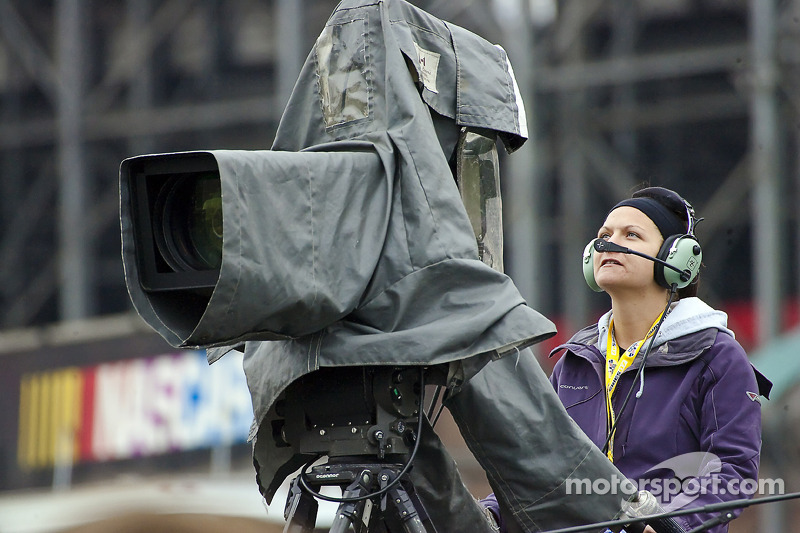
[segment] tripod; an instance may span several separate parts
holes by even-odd
[[[343,533],[351,530],[357,533],[377,531],[413,533],[427,533],[417,508],[418,503],[413,500],[413,485],[410,493],[402,481],[389,486],[400,475],[403,465],[386,463],[358,463],[355,458],[349,458],[338,464],[332,463],[313,467],[306,483],[316,490],[325,485],[337,485],[343,488],[343,497],[329,532],[334,533]],[[299,476],[292,482],[285,513],[287,523],[284,533],[310,533],[314,527],[318,505],[316,499],[302,487]]]
[[[310,462],[292,482],[284,513],[287,522],[283,533],[310,533],[314,531],[318,507],[317,498],[340,503],[330,533],[435,533],[407,474],[412,465],[422,425],[421,399],[424,382],[422,369],[345,367],[321,369],[298,380],[287,389],[279,410],[284,417],[273,421],[273,436],[280,445],[292,447],[300,453],[328,456],[328,462],[309,468]],[[342,498],[326,497],[319,492],[323,486],[336,486],[342,489]]]

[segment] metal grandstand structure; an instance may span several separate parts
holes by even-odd
[[[538,196],[536,213],[546,213],[551,202],[552,223],[531,224],[530,228],[542,228],[523,240],[545,240],[536,250],[553,250],[557,269],[546,274],[555,284],[538,283],[538,287],[556,287],[549,300],[562,301],[572,329],[586,323],[591,297],[582,287],[580,273],[575,268],[576,244],[588,240],[588,230],[617,199],[625,196],[635,184],[646,181],[675,188],[692,201],[698,213],[708,219],[699,229],[706,253],[705,296],[719,305],[731,299],[752,300],[756,312],[755,335],[757,343],[773,337],[784,327],[781,316],[788,295],[797,284],[797,157],[797,58],[800,3],[789,1],[733,1],[717,0],[669,2],[620,0],[560,1],[558,16],[540,40],[532,72],[533,104],[537,127],[535,169],[536,189],[547,193]]]
[[[798,204],[800,125],[800,0],[462,0],[413,2],[505,46],[513,61],[528,110],[532,141],[506,162],[506,267],[532,305],[546,313],[562,316],[571,330],[585,323],[599,305],[583,286],[577,258],[608,207],[645,179],[681,191],[708,221],[699,227],[707,258],[704,288],[713,304],[733,299],[752,300],[757,310],[757,339],[762,342],[782,329],[781,309],[789,295],[797,293],[800,260]],[[286,98],[305,55],[336,2],[332,0],[113,0],[0,1],[0,118],[0,328],[14,328],[129,310],[119,258],[117,168],[123,158],[140,153],[212,148],[268,148]]]

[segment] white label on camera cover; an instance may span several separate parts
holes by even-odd
[[[440,59],[440,54],[438,53],[423,49],[414,43],[418,58],[417,64],[420,77],[425,88],[431,92],[438,93],[436,86],[438,66]]]

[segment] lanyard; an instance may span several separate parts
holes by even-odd
[[[607,426],[609,433],[614,428],[615,418],[612,402],[612,397],[619,380],[624,371],[631,366],[645,341],[654,335],[663,313],[663,311],[653,323],[645,337],[630,346],[623,354],[619,354],[619,347],[616,343],[613,332],[613,318],[610,320],[606,356],[605,383],[605,393],[607,416]],[[607,456],[613,463],[613,451],[614,435],[610,433],[609,438]]]

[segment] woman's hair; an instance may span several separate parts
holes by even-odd
[[[683,231],[688,233],[690,227],[689,212],[686,201],[674,191],[660,187],[646,187],[633,193],[631,198],[650,198],[658,202],[672,213],[682,223]],[[683,288],[678,290],[677,295],[678,299],[697,296],[700,275],[698,274],[690,284]],[[664,239],[668,238],[671,235],[663,235]],[[697,222],[694,219],[692,226]]]

